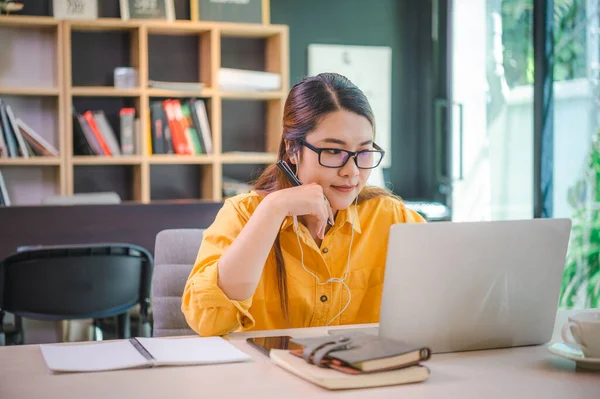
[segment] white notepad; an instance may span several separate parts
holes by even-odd
[[[52,345],[48,344],[40,345],[45,362],[51,370],[61,372],[82,372],[103,371],[147,367],[230,363],[250,360],[251,357],[238,349],[221,337],[193,337],[191,338],[133,338],[129,340],[120,340],[112,342],[102,342],[87,344]]]

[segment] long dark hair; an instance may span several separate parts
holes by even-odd
[[[278,152],[278,160],[285,160],[295,172],[296,166],[290,162],[290,156],[295,153],[299,153],[301,140],[307,136],[327,114],[342,110],[348,111],[367,118],[375,130],[375,121],[372,109],[365,94],[348,79],[340,74],[332,73],[323,73],[318,75],[305,78],[293,86],[286,100],[283,117],[282,136]],[[292,186],[288,179],[279,169],[276,165],[270,165],[262,173],[254,183],[252,189],[263,195]],[[278,288],[283,316],[288,320],[289,310],[286,272],[280,242],[280,237],[278,233],[274,243],[273,254],[275,256]],[[387,190],[373,187],[365,187],[358,196],[358,203],[374,197],[393,194]],[[290,145],[287,151],[286,143]]]

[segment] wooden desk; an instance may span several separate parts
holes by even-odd
[[[245,342],[246,336],[277,335],[307,336],[324,335],[329,328],[311,328],[307,329],[272,331],[249,334],[233,334],[228,337],[234,345],[255,358],[253,362],[209,366],[171,367],[82,374],[53,374],[47,369],[38,345],[0,348],[0,398],[20,399],[25,398],[144,398],[195,398],[283,398],[287,399],[302,398],[477,398],[577,398],[600,398],[600,373],[575,369],[574,363],[551,355],[544,346],[435,355],[426,363],[431,371],[430,379],[424,383],[362,390],[331,392],[313,385],[272,364],[270,360]]]

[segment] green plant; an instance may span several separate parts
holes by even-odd
[[[599,307],[600,303],[600,129],[594,137],[584,170],[581,177],[571,187],[568,194],[569,204],[573,207],[574,213],[572,219],[573,225],[564,273],[559,305],[560,308],[568,309],[577,307],[592,308]]]
[[[504,48],[504,66],[509,87],[534,84],[533,17],[533,0],[503,0],[501,4],[502,26],[502,41]],[[587,77],[585,51],[587,18],[586,13],[586,0],[554,0],[553,18],[554,44],[554,81],[561,81]]]

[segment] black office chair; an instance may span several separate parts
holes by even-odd
[[[100,243],[33,247],[13,254],[0,262],[0,346],[7,344],[3,324],[5,313],[9,312],[15,315],[15,343],[23,343],[23,335],[20,318],[25,317],[30,319],[56,321],[82,319],[94,319],[95,323],[100,319],[117,316],[118,338],[129,338],[129,310],[139,304],[140,312],[139,335],[151,336],[148,314],[150,303],[150,294],[153,265],[152,255],[144,248],[135,245],[116,243]]]

